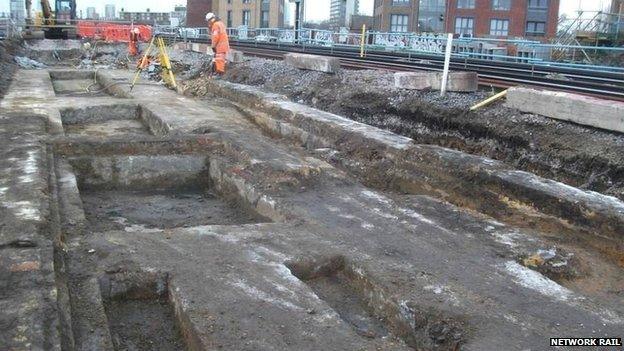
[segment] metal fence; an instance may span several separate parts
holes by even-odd
[[[6,17],[0,17],[0,40],[11,38],[18,37],[20,36],[21,30],[16,24],[16,23],[13,19]]]
[[[460,37],[454,39],[452,49],[453,56],[462,58],[527,63],[538,65],[567,66],[572,68],[581,69],[620,71],[624,72],[624,47],[588,46],[581,46],[554,44],[547,44],[533,40]],[[245,42],[268,43],[303,46],[319,46],[335,48],[347,47],[360,48],[364,40],[363,48],[365,52],[373,51],[413,53],[441,54],[445,51],[446,34],[434,33],[388,33],[368,31],[363,34],[344,31],[338,32],[314,29],[249,28],[242,26],[235,28],[228,28],[228,33],[233,40]],[[179,30],[185,39],[208,39],[208,34],[205,28],[183,28]]]

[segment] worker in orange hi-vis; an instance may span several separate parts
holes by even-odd
[[[138,27],[136,27],[131,31],[130,35],[129,48],[129,55],[132,56],[136,56],[138,53],[138,43],[139,39],[140,31]]]
[[[226,69],[226,55],[230,49],[229,44],[229,39],[227,33],[226,27],[223,22],[212,13],[207,13],[206,18],[211,35],[212,48],[215,54],[214,60],[215,70],[217,74],[224,74]]]

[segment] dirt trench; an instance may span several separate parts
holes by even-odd
[[[416,143],[438,145],[503,161],[518,169],[530,172],[580,188],[594,191],[624,199],[624,136],[619,134],[529,114],[505,107],[502,102],[478,112],[468,112],[469,106],[489,96],[488,90],[470,94],[452,93],[442,99],[436,91],[410,91],[394,88],[392,72],[381,71],[343,71],[335,75],[298,70],[279,61],[260,59],[253,59],[244,63],[232,65],[224,79],[233,82],[258,86],[268,91],[284,94],[294,101],[302,103],[364,123],[385,129],[414,139]],[[203,78],[186,82],[186,86],[198,96],[206,93],[202,83]]]
[[[4,96],[10,84],[17,69],[17,65],[14,60],[14,55],[18,52],[20,47],[20,43],[16,41],[10,40],[0,41],[0,99]]]

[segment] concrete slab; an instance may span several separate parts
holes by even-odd
[[[61,350],[61,335],[59,330],[61,317],[57,305],[58,292],[55,279],[54,254],[54,242],[56,233],[50,217],[48,178],[48,156],[43,138],[46,130],[45,119],[40,116],[31,116],[20,114],[7,114],[8,110],[2,109],[0,113],[0,135],[2,155],[0,159],[0,248],[0,319],[0,343],[2,349],[13,350]]]
[[[289,64],[295,67],[300,69],[318,71],[326,73],[336,73],[340,68],[340,62],[338,58],[315,55],[304,54],[294,53],[289,53],[284,55],[284,61]]]
[[[245,58],[243,52],[238,50],[231,49],[228,53],[226,59],[228,62],[233,63],[240,63],[245,61]]]
[[[197,43],[187,43],[181,42],[179,43],[175,43],[173,47],[174,50],[176,50],[191,51],[209,55],[213,55],[214,53],[210,45],[209,44]]]
[[[507,94],[507,106],[524,112],[536,114],[560,120],[568,121],[580,124],[617,132],[624,133],[624,103],[620,102],[600,99],[569,93],[538,90],[521,87],[512,87]]]
[[[442,74],[441,72],[396,72],[394,75],[396,88],[415,90],[431,89],[438,90],[441,88]],[[449,79],[447,85],[447,91],[458,92],[474,92],[478,90],[478,74],[475,72],[460,72],[454,71],[449,73]]]

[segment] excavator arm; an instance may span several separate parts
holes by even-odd
[[[52,10],[50,4],[48,0],[41,0],[41,6],[43,14],[43,17],[45,21],[45,24],[49,24],[47,25],[53,24]]]
[[[26,16],[28,18],[30,18],[31,14],[32,4],[32,0],[25,0]]]

